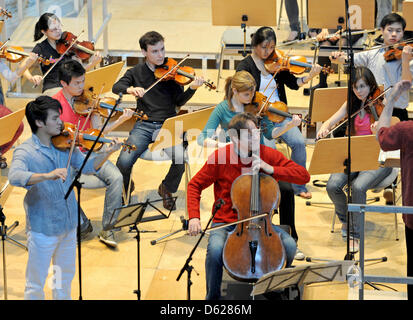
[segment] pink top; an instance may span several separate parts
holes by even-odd
[[[358,113],[354,120],[355,132],[357,136],[364,135],[371,135],[372,133],[371,129],[370,128],[371,124],[370,122],[370,118],[369,114],[365,114],[365,115],[362,119]]]
[[[61,90],[52,97],[57,100],[61,103],[62,107],[62,112],[61,117],[60,117],[62,121],[77,125],[80,117],[80,128],[82,128],[86,118],[86,116],[82,116],[75,113],[72,108],[70,104],[67,100],[63,94],[63,90]],[[90,116],[84,128],[84,130],[86,130],[91,128],[91,123]]]

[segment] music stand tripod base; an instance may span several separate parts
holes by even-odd
[[[117,208],[113,211],[112,217],[110,221],[114,221],[111,225],[111,229],[121,228],[122,227],[131,226],[131,230],[133,230],[137,233],[135,237],[137,244],[137,289],[133,291],[137,296],[137,300],[141,300],[140,277],[140,231],[137,226],[141,223],[157,220],[168,218],[169,216],[164,215],[160,210],[153,206],[148,199],[146,202],[128,205],[123,207]],[[148,206],[150,206],[154,208],[162,214],[160,215],[148,217],[143,217],[144,213]]]

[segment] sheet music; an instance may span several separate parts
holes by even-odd
[[[399,150],[389,151],[384,151],[380,149],[379,157],[378,159],[379,163],[384,164],[387,158],[388,159],[400,159],[400,148]]]

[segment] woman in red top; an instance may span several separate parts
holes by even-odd
[[[198,234],[201,230],[200,215],[200,202],[202,190],[206,189],[213,183],[215,200],[222,199],[226,202],[215,215],[212,226],[237,220],[237,213],[233,210],[230,193],[233,181],[247,170],[261,171],[277,179],[292,183],[307,183],[310,179],[309,174],[305,168],[286,158],[278,151],[260,144],[260,137],[256,119],[252,114],[242,113],[234,116],[228,125],[230,137],[232,143],[217,150],[209,156],[208,160],[198,173],[192,178],[188,185],[187,195],[188,211],[189,216],[188,233],[193,236]],[[222,253],[228,233],[234,229],[234,225],[225,228],[212,231],[209,236],[206,260],[206,272],[207,292],[206,299],[211,300],[219,299],[223,268]],[[286,232],[279,228],[274,226],[280,237],[287,255],[287,267],[291,265],[296,252],[295,240]],[[239,138],[241,130],[248,130],[248,143],[241,142]],[[254,146],[258,148],[259,155],[252,153]]]
[[[352,203],[357,203],[361,204],[366,203],[366,194],[367,190],[372,189],[380,183],[392,172],[392,168],[388,167],[382,167],[376,170],[370,170],[351,173],[352,189]],[[347,173],[332,173],[328,181],[326,188],[329,196],[335,207],[335,212],[342,223],[342,234],[343,238],[347,237],[347,197],[343,189],[348,181]],[[358,67],[355,69],[354,84],[352,90],[352,107],[351,114],[353,114],[363,106],[366,101],[376,90],[378,86],[374,76],[368,68],[364,67]],[[355,135],[370,135],[378,122],[371,124],[369,107],[359,113],[353,120],[352,127]],[[332,128],[347,115],[347,102],[345,102],[336,113],[324,122],[317,134],[318,139],[327,136]],[[359,247],[359,239],[360,235],[359,224],[359,216],[353,213],[350,234],[350,252],[357,252]]]

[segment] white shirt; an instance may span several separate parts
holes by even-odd
[[[264,94],[265,96],[270,97],[269,100],[271,103],[276,101],[280,101],[277,88],[277,85],[274,79],[272,74],[263,75],[263,73],[262,72],[260,76],[261,78],[259,92]],[[274,90],[275,89],[275,93],[272,93]],[[268,84],[268,88],[265,90],[267,86]]]
[[[383,54],[387,51],[383,48],[379,48],[381,49],[370,50],[356,53],[354,56],[354,62],[355,66],[362,66],[366,67],[370,69],[374,75],[377,83],[384,86],[384,89],[386,89],[392,85],[394,85],[401,80],[402,72],[402,60],[395,60],[390,62],[386,62]],[[408,106],[409,102],[409,92],[407,91],[395,102],[394,107],[397,108],[404,109]],[[413,74],[413,59],[410,63],[410,70]],[[389,90],[386,94],[387,97],[390,94],[392,90]]]
[[[15,71],[11,71],[9,67],[2,61],[0,61],[0,72],[4,78],[8,81],[12,83],[14,83],[18,77],[17,73]]]

